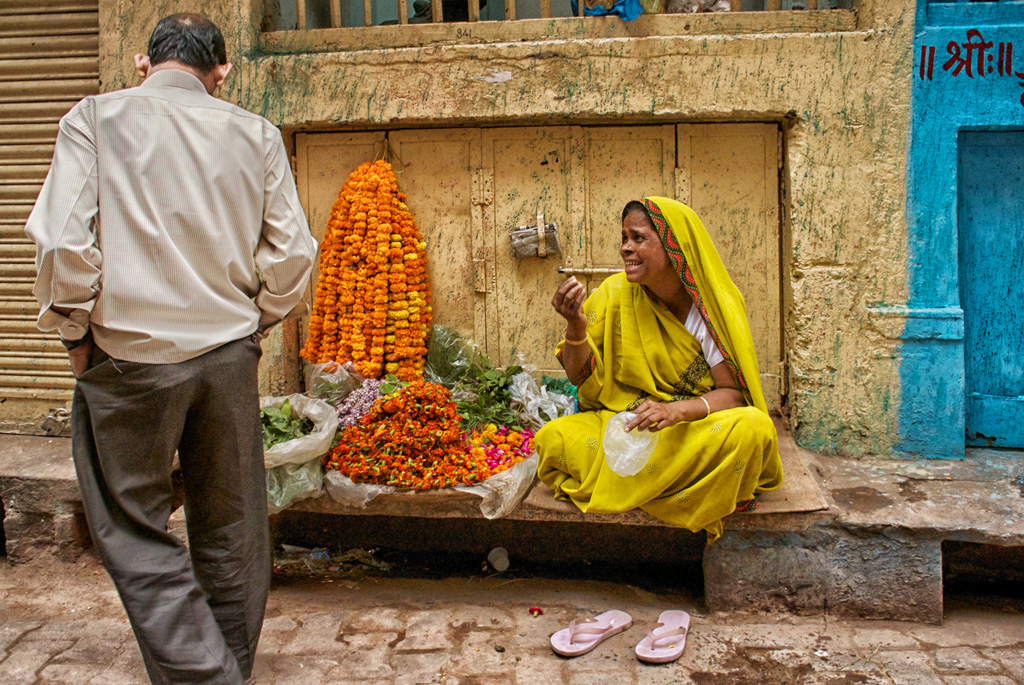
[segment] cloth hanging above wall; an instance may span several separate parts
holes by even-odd
[[[583,16],[593,16],[616,15],[626,21],[632,21],[644,12],[639,0],[584,0]],[[571,0],[572,11],[575,16],[580,16],[578,0]]]

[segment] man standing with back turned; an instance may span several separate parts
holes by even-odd
[[[161,19],[151,36],[147,55],[135,56],[142,86],[86,98],[62,118],[51,169],[25,229],[37,245],[39,328],[62,335],[77,381],[72,410],[73,454],[92,538],[126,608],[152,682],[239,684],[250,678],[270,582],[270,552],[257,379],[261,335],[282,319],[306,312],[302,299],[316,249],[300,206],[281,135],[270,122],[211,96],[230,70],[221,31],[203,15],[178,14]],[[177,451],[183,474],[190,553],[167,529],[172,503],[171,468]]]

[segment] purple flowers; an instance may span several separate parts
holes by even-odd
[[[350,392],[337,408],[339,419],[339,428],[349,427],[357,423],[366,414],[381,395],[379,388],[382,384],[382,380],[370,379],[365,379],[360,387]]]

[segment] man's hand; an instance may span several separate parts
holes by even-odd
[[[70,361],[73,374],[76,379],[80,378],[88,368],[93,346],[92,341],[79,345],[68,351]]]

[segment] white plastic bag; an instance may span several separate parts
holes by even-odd
[[[335,409],[324,401],[299,394],[293,394],[285,397],[262,397],[260,403],[261,409],[268,407],[280,408],[287,400],[295,414],[310,419],[314,425],[314,429],[310,434],[274,445],[264,452],[265,465],[267,469],[286,464],[304,464],[325,454],[331,447],[338,425],[338,417]]]
[[[655,432],[636,430],[626,433],[624,427],[637,416],[632,412],[621,412],[616,414],[608,421],[603,438],[603,446],[606,463],[616,474],[626,477],[636,475],[646,466],[656,447],[659,433]]]
[[[535,431],[543,427],[546,423],[559,417],[575,413],[575,399],[569,396],[551,392],[543,386],[529,373],[525,371],[513,376],[510,389],[513,405],[520,409],[520,418]]]
[[[304,464],[285,464],[267,469],[266,474],[268,501],[268,513],[272,515],[277,513],[290,506],[297,501],[319,495],[323,487],[323,467],[318,457]]]

